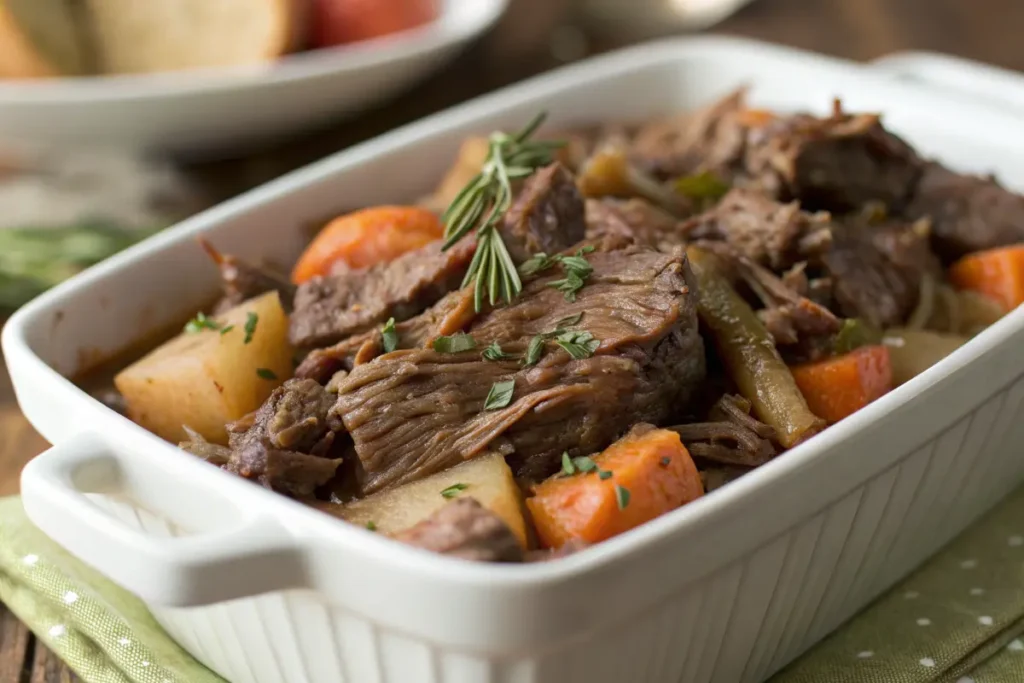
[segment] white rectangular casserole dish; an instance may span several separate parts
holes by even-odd
[[[551,111],[551,125],[639,116],[696,106],[749,82],[756,105],[826,112],[838,94],[850,110],[883,111],[888,125],[921,150],[962,171],[994,171],[1011,187],[1024,190],[1024,143],[1018,120],[925,85],[906,84],[864,66],[761,44],[716,37],[652,43],[563,69],[435,116],[329,158],[209,211],[67,282],[16,313],[3,332],[3,346],[20,404],[30,420],[56,447],[27,466],[21,484],[30,518],[69,550],[143,598],[171,635],[203,662],[235,683],[419,683],[759,682],[795,657],[912,569],[1024,479],[1024,460],[1009,446],[1022,436],[1024,385],[1024,309],[1016,310],[934,368],[811,440],[718,492],[620,537],[562,561],[521,566],[478,565],[451,560],[392,543],[201,463],[101,405],[68,380],[87,358],[110,356],[147,332],[190,314],[209,300],[218,279],[193,237],[204,232],[223,250],[246,257],[296,258],[308,222],[354,206],[412,198],[430,187],[466,133],[518,126],[540,108]]]

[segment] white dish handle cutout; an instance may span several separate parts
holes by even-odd
[[[31,461],[22,472],[21,485],[26,514],[39,528],[66,549],[148,603],[182,607],[202,605],[307,585],[304,556],[290,533],[273,518],[259,512],[243,509],[214,487],[184,485],[172,471],[142,466],[124,450],[108,445],[99,434],[86,433],[54,447]],[[187,533],[163,521],[161,535],[154,535],[144,519],[159,520],[144,510],[191,508],[189,520],[174,519],[179,524],[189,524]],[[192,499],[186,507],[179,501],[185,490]],[[118,501],[133,500],[130,507]]]
[[[870,62],[870,68],[903,79],[914,81],[942,89],[948,93],[970,100],[982,100],[997,107],[1009,106],[1024,111],[1024,74],[974,61],[938,53],[909,51],[895,53]]]

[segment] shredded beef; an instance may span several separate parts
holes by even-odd
[[[341,460],[330,456],[337,432],[344,430],[341,422],[328,414],[336,398],[315,381],[291,379],[276,389],[257,412],[229,428],[230,459],[224,468],[246,478],[255,480],[268,488],[297,497],[312,496],[316,488],[331,480]]]
[[[490,562],[523,562],[524,552],[513,532],[503,520],[471,497],[465,496],[449,502],[429,517],[408,529],[393,535],[396,540],[437,553],[468,560]]]
[[[796,202],[781,204],[762,194],[750,190],[736,189],[729,192],[716,207],[690,220],[681,227],[682,235],[688,240],[719,240],[727,242],[745,256],[755,262],[779,271],[790,267],[799,261],[818,257],[831,245],[831,222],[828,214],[802,212]]]
[[[586,200],[587,240],[619,239],[632,241],[640,245],[667,252],[683,243],[682,234],[679,221],[668,213],[644,199],[638,198],[624,200],[609,198],[591,199]]]
[[[737,90],[721,100],[693,112],[659,119],[643,125],[633,139],[629,156],[638,166],[662,179],[691,175],[701,172],[708,171],[727,179],[732,177],[734,167],[740,166],[745,145],[746,128],[740,120],[745,107],[746,90]]]
[[[333,413],[342,419],[352,438],[365,475],[364,493],[419,479],[488,450],[509,453],[509,461],[518,475],[536,481],[557,470],[562,452],[583,456],[601,450],[639,421],[658,423],[688,404],[704,376],[704,355],[690,290],[692,277],[684,255],[626,250],[589,255],[594,271],[573,302],[548,285],[560,274],[541,277],[528,283],[518,301],[485,314],[466,331],[476,340],[477,350],[450,355],[423,348],[392,352],[355,367],[341,386]],[[525,367],[519,362],[533,337],[551,332],[582,313],[580,321],[569,328],[589,331],[601,343],[592,357],[574,359],[551,339],[546,342],[543,356],[535,366]],[[513,397],[507,407],[485,411],[484,402],[494,383],[514,381]],[[513,359],[498,361],[482,360],[479,350],[496,341]]]
[[[969,252],[984,250],[1024,242],[1024,196],[1006,190],[994,178],[957,174],[935,163],[927,166],[906,213],[912,217],[926,216],[932,220],[932,245],[945,260],[951,261]]]
[[[779,452],[774,444],[775,434],[773,429],[750,415],[751,404],[740,396],[724,395],[709,412],[709,422],[685,424],[667,428],[678,433],[692,456],[721,464],[748,467],[761,466]]]

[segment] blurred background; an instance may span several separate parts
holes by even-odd
[[[1016,0],[547,0],[229,0],[204,4],[156,0],[141,7],[130,2],[77,2],[77,14],[66,15],[68,4],[49,0],[11,0],[0,6],[0,42],[8,45],[0,54],[0,308],[8,311],[73,272],[189,214],[369,137],[529,76],[606,51],[658,37],[711,31],[766,40],[856,60],[869,60],[904,49],[940,51],[1015,69],[1024,68],[1019,32],[1024,23],[1024,4]],[[272,112],[263,104],[246,108],[289,120],[271,135],[258,134],[238,93],[268,91],[276,80],[301,80],[312,73],[344,75],[317,87],[315,102],[278,97]],[[184,120],[173,145],[164,145],[149,120],[156,111],[168,126]],[[188,146],[189,130],[207,137],[195,150]],[[388,72],[366,68],[373,61],[395,65]],[[148,97],[154,109],[132,109]],[[486,11],[492,3],[495,17],[470,16]],[[219,105],[238,95],[237,106]],[[183,6],[193,5],[191,16],[183,16]],[[87,36],[77,26],[92,27]]]

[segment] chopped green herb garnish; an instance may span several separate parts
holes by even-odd
[[[370,530],[371,531],[376,531],[377,529],[377,525],[371,520],[366,523],[366,529]]]
[[[234,330],[234,325],[227,325],[220,330],[220,334],[222,335],[226,334],[232,330],[233,328]]]
[[[537,363],[543,353],[546,335],[536,335],[529,342],[526,354],[523,360],[524,366],[531,366]]]
[[[569,271],[565,277],[548,283],[549,286],[563,292],[565,300],[569,302],[576,302],[576,293],[585,285],[584,278],[576,271]]]
[[[494,361],[498,361],[512,358],[512,355],[504,352],[498,342],[496,341],[491,344],[483,351],[482,356],[485,360]]]
[[[630,494],[629,490],[616,483],[615,488],[616,501],[619,509],[621,510],[626,508],[630,501]]]
[[[261,378],[267,380],[277,380],[277,375],[273,371],[267,368],[258,368],[255,373]]]
[[[577,470],[581,472],[588,473],[596,470],[599,468],[589,456],[579,456],[573,459],[573,463]]]
[[[471,350],[476,347],[476,342],[471,336],[462,332],[458,332],[453,335],[439,337],[434,340],[432,346],[434,350],[440,353],[444,353],[453,354]]]
[[[395,350],[398,345],[398,334],[395,325],[394,318],[390,318],[383,327],[381,331],[383,347],[385,353],[389,353]]]
[[[667,456],[665,456],[660,459],[660,462],[661,466],[666,467],[670,464],[671,464],[671,458]]]
[[[520,265],[518,270],[521,275],[528,276],[542,272],[552,267],[558,260],[558,256],[549,256],[544,253],[538,253]]]
[[[612,477],[613,475],[612,471],[603,470],[599,470],[598,475],[600,480],[606,480]]]
[[[252,341],[258,321],[258,315],[251,311],[247,313],[246,321],[244,325],[245,336],[244,339],[244,344],[248,344]]]
[[[582,312],[573,316],[568,316],[557,321],[556,326],[556,334],[565,328],[576,325],[581,321],[584,314]]]
[[[199,312],[194,319],[190,320],[184,328],[185,332],[191,334],[198,333],[205,329],[216,330],[221,330],[221,324],[214,320],[208,317],[204,313]]]
[[[484,410],[491,410],[503,408],[507,406],[511,403],[515,385],[514,380],[495,382],[490,389],[484,404]]]
[[[583,331],[572,331],[563,333],[557,336],[555,341],[562,348],[574,359],[583,359],[592,356],[601,342],[594,338],[589,332]]]
[[[567,476],[570,476],[576,473],[576,469],[572,461],[567,452],[563,452],[561,457],[562,467],[562,473]]]
[[[458,493],[468,488],[468,485],[463,483],[456,483],[444,489],[440,492],[442,497],[449,499],[456,497]]]
[[[679,193],[691,199],[701,201],[715,201],[724,196],[731,187],[711,172],[706,171],[695,174],[678,178],[673,181],[674,189]]]

